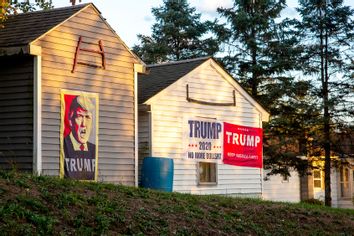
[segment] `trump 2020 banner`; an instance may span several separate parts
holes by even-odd
[[[60,141],[60,177],[81,180],[97,181],[98,159],[98,111],[99,103],[98,94],[79,91],[61,90],[61,118]]]
[[[224,122],[224,144],[223,163],[232,165],[262,168],[262,137],[263,133],[261,128],[256,128],[237,125]]]
[[[183,142],[184,148],[185,158],[189,160],[205,161],[210,162],[216,162],[221,161],[222,157],[222,142],[223,138],[222,127],[222,122],[217,121],[213,119],[197,118],[185,118],[183,124],[184,134],[184,138]]]

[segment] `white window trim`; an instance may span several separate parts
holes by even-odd
[[[33,45],[29,46],[30,55],[34,55],[34,73],[33,96],[33,104],[34,102],[33,111],[33,173],[37,175],[42,175],[42,122],[41,124],[42,116],[42,106],[41,102],[42,98],[42,93],[41,89],[42,85],[42,73],[41,68],[42,66],[41,47]]]
[[[322,171],[320,170],[314,170],[313,173],[313,188],[316,189],[324,189],[323,180]],[[320,180],[321,186],[322,187],[316,187],[315,184],[315,180]],[[320,177],[319,178],[315,178],[315,171],[318,171],[320,173]]]
[[[196,163],[197,167],[197,182],[198,186],[217,186],[218,184],[218,163],[210,162],[198,162]],[[200,167],[199,163],[208,163],[215,164],[215,170],[216,182],[201,182],[200,179]]]

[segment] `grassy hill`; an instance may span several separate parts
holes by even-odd
[[[315,205],[275,203],[252,199],[246,199],[212,196],[193,196],[185,194],[169,193],[164,193],[143,189],[106,184],[78,182],[49,177],[37,177],[11,172],[0,172],[0,235],[116,235],[120,234],[133,235],[284,235],[354,235],[354,211],[328,208]]]

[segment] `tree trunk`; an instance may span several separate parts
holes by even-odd
[[[328,88],[328,34],[326,26],[326,2],[324,1],[320,6],[319,12],[321,21],[320,24],[320,47],[321,69],[321,75],[322,91],[321,91],[323,99],[323,126],[324,138],[323,145],[325,153],[325,205],[330,207],[332,203],[331,194],[331,170],[330,147],[330,125],[329,102],[328,98],[329,93]]]
[[[256,69],[257,67],[257,46],[256,39],[257,33],[254,27],[253,29],[252,27],[250,37],[250,42],[251,40],[250,46],[252,61],[252,72],[251,89],[251,93],[253,97],[257,98],[258,96],[258,73]],[[252,4],[250,4],[248,11],[252,18],[254,17],[254,13],[255,9],[253,8],[256,7]]]
[[[329,95],[328,84],[329,80],[328,71],[328,35],[327,28],[325,28],[325,41],[324,45],[325,49],[324,71],[325,73],[324,77],[323,92],[324,115],[324,133],[325,139],[324,143],[325,157],[325,205],[327,206],[331,206],[332,204],[331,193],[331,169],[330,148],[331,150],[330,143],[330,124],[329,101]],[[325,20],[326,18],[326,8],[325,10]]]
[[[252,75],[251,90],[252,88],[251,92],[252,96],[256,97],[256,99],[258,95],[258,91],[257,89],[258,85],[257,81],[258,79],[258,75],[255,70],[255,69],[257,65],[257,56],[256,58],[257,53],[255,48],[253,48],[252,55],[252,63],[253,71]]]

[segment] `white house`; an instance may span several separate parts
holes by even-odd
[[[294,170],[290,171],[290,176],[285,177],[285,176],[279,174],[267,176],[270,171],[268,170],[264,170],[264,175],[265,177],[263,183],[263,192],[262,197],[266,200],[286,202],[301,202],[300,185],[300,177],[298,173]]]
[[[294,170],[290,172],[291,176],[286,178],[280,175],[271,175],[265,179],[263,187],[263,199],[267,200],[289,202],[299,202],[302,200],[316,199],[324,202],[325,198],[325,183],[324,162],[312,160],[313,164],[316,168],[309,170],[308,175],[301,176]],[[341,160],[338,166],[333,165],[331,171],[331,190],[332,206],[340,208],[349,208],[354,209],[354,164],[353,160]],[[265,169],[264,173],[265,175],[269,172]]]
[[[212,58],[199,58],[188,60],[148,66],[149,74],[145,75],[139,75],[139,88],[138,92],[139,102],[139,165],[145,156],[174,158],[174,172],[173,191],[196,194],[214,194],[237,195],[261,197],[262,193],[262,182],[263,178],[262,168],[239,166],[224,164],[217,153],[212,153],[200,157],[188,155],[188,148],[192,149],[188,133],[194,129],[199,129],[199,120],[201,125],[207,124],[211,127],[216,124],[222,122],[253,128],[262,128],[262,122],[268,121],[269,113],[258,103]],[[201,142],[197,145],[199,149],[223,149],[222,145]],[[257,145],[259,139],[249,136],[250,145]]]
[[[332,206],[342,208],[350,208],[354,209],[354,164],[353,160],[348,159],[347,161],[343,159],[338,166],[333,165],[331,171],[331,190]],[[325,184],[324,161],[313,161],[314,165],[319,168],[311,170],[310,175],[305,176],[301,177],[301,199],[304,200],[312,198],[324,201],[325,197]]]

